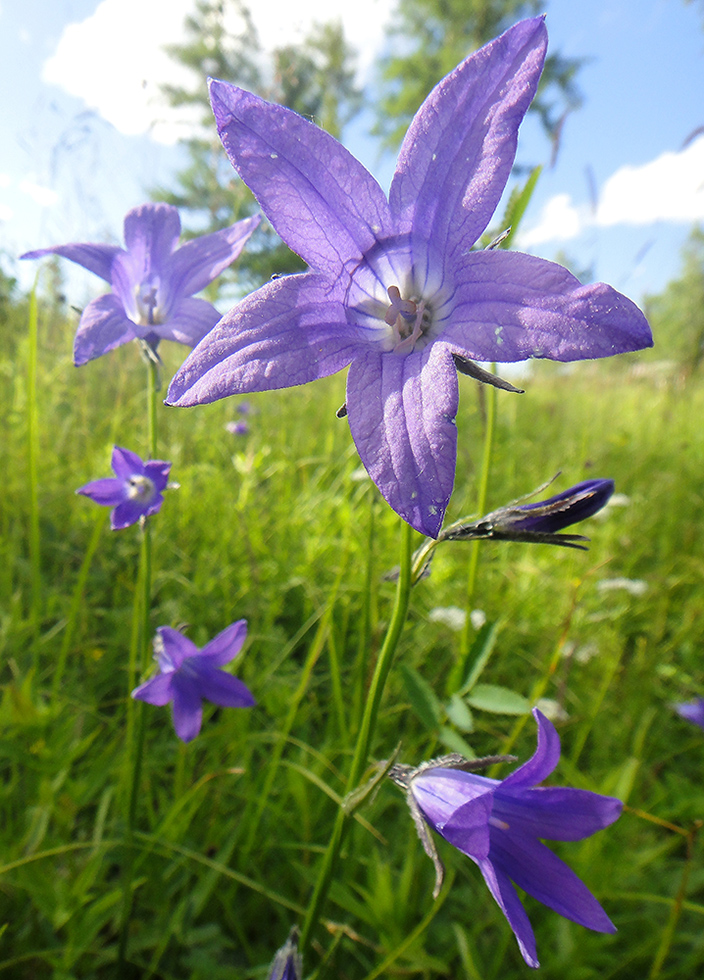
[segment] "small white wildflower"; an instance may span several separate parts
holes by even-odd
[[[466,612],[460,608],[453,605],[448,607],[436,607],[431,610],[428,615],[428,619],[432,622],[439,622],[446,626],[453,631],[458,632],[464,628],[466,621]]]
[[[597,584],[597,591],[602,592],[624,590],[635,596],[642,596],[648,591],[648,583],[643,580],[635,579],[631,579],[624,577],[615,577],[601,580]]]
[[[473,628],[477,631],[481,629],[486,624],[487,618],[485,612],[479,609],[471,610],[470,617],[470,621]]]
[[[541,712],[552,722],[564,722],[569,719],[569,715],[561,704],[556,700],[548,698],[542,698],[537,701],[535,707]]]

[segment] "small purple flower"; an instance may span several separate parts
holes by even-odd
[[[540,356],[562,361],[602,357],[651,346],[653,337],[642,313],[629,299],[603,283],[584,286],[561,266],[524,253],[473,248],[490,221],[512,169],[520,123],[536,91],[548,44],[543,16],[522,21],[466,59],[433,90],[415,116],[402,146],[388,199],[374,178],[332,137],[298,115],[225,82],[211,80],[210,93],[219,133],[231,161],[283,240],[309,264],[309,272],[270,281],[231,310],[193,352],[171,382],[167,403],[182,406],[210,402],[229,395],[301,385],[348,367],[346,409],[353,439],[366,469],[390,505],[417,530],[436,538],[452,492],[456,463],[457,366],[487,379],[470,365],[471,360],[509,362]]]
[[[494,760],[479,760],[470,764],[457,755],[430,762],[414,770],[405,766],[394,767],[389,775],[407,790],[407,798],[426,851],[433,857],[439,877],[436,894],[441,884],[442,867],[425,825],[434,830],[477,863],[490,890],[513,930],[526,964],[538,968],[534,932],[512,883],[565,917],[598,932],[615,932],[615,928],[593,895],[566,864],[541,843],[541,839],[569,841],[580,840],[613,823],[621,815],[622,801],[580,789],[540,787],[536,785],[550,775],[560,758],[560,740],[553,724],[537,708],[532,711],[538,725],[538,747],[533,757],[501,781],[467,771]]]
[[[234,435],[240,436],[248,434],[249,430],[248,423],[243,420],[238,421],[227,422],[225,427],[228,432]]]
[[[88,483],[75,492],[84,495],[101,505],[113,507],[111,515],[111,526],[113,530],[120,530],[136,523],[140,518],[152,515],[159,511],[163,502],[163,491],[167,486],[171,463],[158,460],[144,461],[134,453],[126,449],[114,446],[111,465],[116,476],[112,478],[104,478]]]
[[[573,487],[543,501],[529,504],[510,504],[486,515],[478,521],[467,523],[459,522],[449,526],[440,533],[439,540],[461,540],[482,538],[556,544],[576,548],[585,548],[577,542],[590,540],[582,535],[563,535],[558,532],[593,515],[606,505],[614,491],[614,481],[610,479],[594,479],[579,483]]]
[[[704,697],[694,701],[681,703],[677,703],[672,706],[677,713],[684,719],[704,729]]]
[[[259,217],[247,218],[223,230],[189,241],[177,249],[181,227],[177,208],[163,203],[148,203],[130,210],[124,218],[125,251],[118,246],[95,243],[74,243],[31,251],[20,257],[27,260],[55,253],[77,263],[110,283],[113,291],[90,302],[83,311],[74,342],[74,363],[78,366],[136,338],[144,340],[155,349],[162,338],[194,347],[220,319],[220,313],[206,300],[192,298],[236,259],[259,221]]]
[[[298,939],[298,929],[294,925],[285,944],[278,951],[272,964],[268,980],[301,980],[302,974],[302,961],[297,949]]]
[[[169,627],[159,627],[154,642],[155,654],[161,673],[134,690],[131,697],[159,706],[172,702],[173,723],[177,735],[183,742],[189,742],[199,733],[202,722],[202,699],[223,707],[251,707],[256,703],[251,693],[242,681],[219,669],[230,661],[239,653],[247,634],[247,620],[240,620],[230,625],[200,649],[179,631]]]

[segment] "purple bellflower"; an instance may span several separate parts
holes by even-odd
[[[563,267],[530,255],[502,250],[472,250],[493,215],[512,169],[520,123],[536,91],[548,42],[543,16],[522,21],[466,59],[436,86],[418,111],[403,142],[388,198],[368,171],[331,136],[289,110],[222,81],[210,80],[210,95],[219,133],[231,161],[282,239],[309,264],[309,272],[271,280],[232,309],[190,355],[171,383],[166,403],[183,406],[209,402],[234,394],[294,386],[349,368],[345,409],[353,438],[364,465],[388,503],[414,528],[434,538],[439,532],[453,487],[456,462],[457,365],[466,372],[472,360],[507,362],[542,356],[562,361],[603,357],[652,345],[652,337],[644,316],[631,301],[605,284],[583,285]]]
[[[177,208],[164,203],[148,203],[130,210],[124,218],[125,250],[118,246],[95,243],[74,243],[46,248],[26,253],[21,258],[32,259],[51,254],[60,255],[82,266],[110,283],[113,291],[90,302],[82,312],[74,343],[74,363],[79,366],[135,338],[144,340],[155,350],[160,339],[171,340],[194,347],[220,319],[220,314],[208,301],[192,298],[235,260],[259,222],[259,217],[247,218],[223,230],[194,239],[177,248],[181,227]]]
[[[428,829],[433,829],[477,864],[485,881],[513,931],[526,964],[539,967],[532,927],[512,883],[563,916],[598,932],[615,932],[615,928],[594,896],[568,866],[543,844],[540,839],[571,841],[583,839],[614,822],[621,815],[621,800],[574,788],[546,788],[535,785],[551,774],[560,758],[560,740],[554,726],[537,708],[532,711],[538,725],[538,746],[533,757],[501,781],[489,778],[470,770],[495,762],[495,758],[468,762],[456,754],[427,763],[416,769],[406,766],[393,766],[389,776],[407,790],[407,799],[426,852],[433,858],[438,876],[435,893],[441,888],[443,869]]]
[[[239,652],[247,635],[247,624],[243,619],[230,625],[200,649],[179,631],[169,627],[159,627],[154,641],[155,655],[161,672],[134,690],[131,697],[162,707],[172,701],[173,724],[177,735],[182,741],[189,742],[199,733],[202,722],[202,700],[206,699],[222,707],[251,707],[256,703],[251,693],[242,681],[219,669],[231,661]]]
[[[163,491],[167,486],[171,463],[157,460],[144,461],[134,453],[115,445],[112,456],[112,468],[117,476],[93,481],[78,489],[76,493],[84,495],[100,505],[114,507],[110,517],[112,530],[121,530],[159,511],[163,502]]]
[[[607,504],[614,491],[614,481],[610,479],[593,479],[580,483],[569,489],[542,501],[528,504],[512,503],[486,515],[478,521],[469,523],[459,522],[449,526],[440,533],[439,540],[459,540],[485,538],[496,540],[509,540],[556,544],[586,550],[580,542],[590,540],[583,535],[559,534],[564,528],[591,517]]]
[[[298,940],[298,929],[294,925],[285,944],[278,950],[271,967],[269,980],[301,980],[302,974],[302,960],[297,948]]]
[[[677,703],[673,705],[674,710],[684,719],[704,729],[704,697],[694,701],[681,703]]]

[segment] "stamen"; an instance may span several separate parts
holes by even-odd
[[[507,831],[510,830],[510,825],[506,822],[494,816],[489,816],[489,824],[501,830]]]
[[[388,297],[391,304],[384,317],[386,323],[390,326],[394,326],[399,315],[410,323],[416,314],[416,304],[410,300],[402,300],[399,288],[395,284],[387,288]]]
[[[133,475],[127,480],[128,488],[128,497],[132,500],[149,501],[153,496],[155,492],[155,486],[152,480],[146,476],[138,475]]]

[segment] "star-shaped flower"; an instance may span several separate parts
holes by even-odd
[[[163,491],[167,486],[171,463],[158,460],[143,461],[135,453],[115,445],[112,456],[112,468],[117,476],[93,481],[78,489],[76,493],[85,495],[100,505],[114,507],[111,516],[111,526],[113,530],[123,529],[137,522],[140,518],[149,516],[158,512],[163,504]]]
[[[375,179],[336,140],[295,113],[222,81],[210,81],[211,100],[221,139],[232,162],[283,240],[309,264],[310,271],[269,282],[230,311],[189,357],[171,383],[167,403],[182,406],[208,402],[233,394],[299,385],[349,367],[346,404],[351,432],[363,463],[389,504],[417,530],[434,537],[439,531],[453,487],[456,459],[457,369],[455,359],[509,362],[539,356],[565,361],[607,356],[652,345],[646,319],[632,302],[606,284],[583,285],[563,267],[529,255],[502,250],[471,250],[491,220],[513,166],[519,124],[535,93],[545,57],[547,36],[542,16],[519,23],[465,60],[432,91],[412,122],[401,149],[388,200]]]
[[[202,703],[204,699],[223,707],[251,707],[256,703],[250,691],[243,682],[219,668],[228,663],[239,653],[247,634],[247,624],[243,619],[230,625],[200,649],[179,631],[169,627],[158,627],[154,643],[155,654],[161,673],[132,691],[132,697],[161,707],[172,702],[173,723],[177,735],[183,742],[189,742],[199,733],[202,722]]]
[[[621,800],[574,788],[549,788],[536,786],[553,771],[560,757],[560,740],[554,726],[537,708],[532,711],[538,725],[538,746],[533,757],[501,781],[467,771],[494,760],[478,760],[470,764],[457,755],[427,763],[415,770],[405,766],[395,766],[389,776],[407,789],[407,798],[422,840],[439,873],[436,894],[441,884],[442,868],[426,826],[434,830],[477,863],[485,881],[513,931],[526,964],[539,967],[533,930],[512,883],[565,917],[598,932],[615,932],[615,928],[594,896],[564,862],[542,844],[540,839],[578,841],[613,823],[621,815]]]
[[[74,342],[74,363],[79,366],[135,338],[141,338],[155,348],[162,338],[194,347],[220,319],[220,313],[206,300],[192,298],[236,259],[259,221],[259,217],[247,218],[223,230],[194,239],[177,248],[181,227],[177,208],[163,203],[148,203],[129,210],[124,220],[125,250],[118,246],[95,243],[73,243],[27,252],[21,259],[31,259],[53,254],[63,256],[95,273],[110,284],[113,291],[90,302],[83,311]]]

